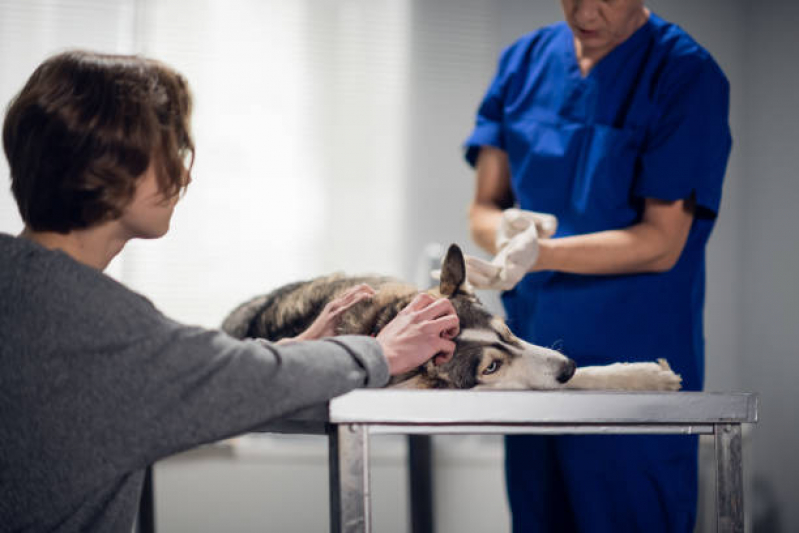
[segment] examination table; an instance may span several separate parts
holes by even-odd
[[[329,439],[329,462],[331,533],[371,532],[370,504],[369,439],[374,434],[434,435],[433,434],[653,434],[715,435],[717,531],[722,532],[744,532],[742,453],[742,424],[756,424],[758,416],[758,397],[751,393],[670,392],[522,391],[417,390],[363,389],[351,392],[322,405],[302,411],[262,428],[264,432],[327,434]]]

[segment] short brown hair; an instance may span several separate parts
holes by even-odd
[[[21,91],[9,104],[3,128],[3,143],[11,174],[11,187],[23,220],[32,230],[64,233],[118,218],[134,194],[136,181],[153,162],[161,189],[168,196],[179,194],[188,184],[194,156],[194,146],[190,130],[191,97],[186,80],[171,68],[155,60],[134,56],[111,55],[82,51],[68,51],[49,58],[36,69]]]

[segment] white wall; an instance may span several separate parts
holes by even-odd
[[[763,496],[762,508],[776,510],[775,521],[764,523],[761,531],[799,531],[799,509],[796,504],[799,493],[799,465],[794,457],[799,446],[797,379],[799,375],[799,237],[799,141],[797,135],[799,120],[799,77],[796,54],[799,44],[799,4],[792,1],[769,0],[764,2],[745,2],[747,51],[745,55],[746,87],[744,146],[744,178],[741,185],[740,254],[740,297],[741,307],[739,361],[740,384],[743,389],[759,391],[762,403],[761,420],[754,433],[754,460],[755,492]]]
[[[412,45],[409,78],[410,113],[408,130],[409,164],[405,184],[405,201],[408,209],[406,221],[408,229],[403,247],[406,272],[413,272],[416,260],[427,242],[458,243],[468,252],[476,252],[476,247],[470,242],[466,214],[472,192],[473,176],[462,156],[461,145],[468,135],[474,121],[474,111],[486,88],[485,84],[493,72],[498,37],[497,28],[499,11],[492,0],[412,0]]]

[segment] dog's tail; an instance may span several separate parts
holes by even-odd
[[[229,335],[236,338],[241,339],[248,337],[252,323],[265,307],[271,298],[269,294],[256,297],[240,305],[229,314],[224,320],[220,328]]]
[[[292,326],[300,327],[299,331],[288,328],[285,320],[279,321],[273,316],[276,303],[291,299],[290,296],[297,290],[309,284],[309,282],[301,281],[285,285],[267,294],[254,297],[235,308],[224,320],[221,327],[223,331],[236,338],[266,338],[274,341],[286,336],[294,336],[310,325],[310,322]],[[314,314],[310,319],[316,318]]]

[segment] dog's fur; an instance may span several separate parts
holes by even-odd
[[[431,361],[407,373],[392,377],[389,386],[411,388],[428,388],[560,389],[678,390],[682,379],[671,370],[665,360],[649,363],[618,363],[606,366],[576,368],[573,361],[557,351],[530,344],[514,336],[501,318],[491,315],[480,303],[466,282],[464,259],[459,247],[452,244],[443,262],[439,288],[428,291],[432,296],[449,298],[456,310],[460,323],[460,331],[455,340],[456,348],[451,361],[436,367]],[[343,313],[337,328],[337,333],[375,335],[405,307],[420,291],[414,286],[389,277],[351,277],[334,275],[290,284],[240,305],[224,321],[222,329],[236,338],[257,337],[274,341],[296,336],[309,327],[328,302],[352,286],[363,283],[370,285],[377,292],[372,298],[358,303]]]

